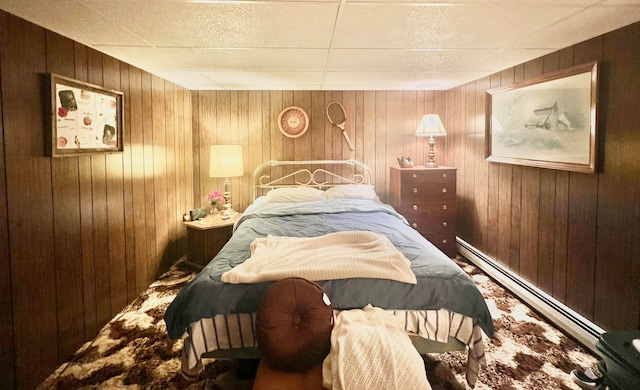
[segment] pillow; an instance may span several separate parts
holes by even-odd
[[[328,298],[320,286],[309,280],[297,277],[283,279],[273,284],[265,293],[257,309],[255,326],[257,343],[262,357],[273,367],[282,371],[295,372],[305,371],[322,362],[330,351],[331,337],[331,332],[333,328],[333,308]]]
[[[379,198],[375,192],[373,186],[360,184],[348,184],[346,185],[340,185],[329,188],[325,191],[326,198],[331,199],[367,199],[377,201],[379,201]]]
[[[276,188],[269,191],[266,196],[267,202],[274,203],[290,203],[322,200],[326,199],[324,191],[318,189],[313,187],[307,187],[301,186],[299,187]]]

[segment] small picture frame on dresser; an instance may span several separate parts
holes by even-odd
[[[410,225],[416,229],[419,233],[449,257],[453,258],[457,255],[456,236],[457,201],[456,188],[456,168],[443,166],[435,168],[415,167],[404,168],[391,166],[390,171],[390,204],[407,219]]]

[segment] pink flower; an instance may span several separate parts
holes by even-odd
[[[213,205],[217,203],[218,201],[222,201],[224,199],[222,193],[216,190],[209,193],[206,198],[209,203]]]

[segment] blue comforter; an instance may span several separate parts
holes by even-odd
[[[293,203],[267,203],[260,197],[246,211],[234,227],[234,235],[213,260],[187,285],[182,289],[168,308],[164,317],[170,338],[179,338],[186,332],[190,323],[219,314],[250,313],[255,311],[264,293],[273,282],[253,284],[229,284],[221,282],[221,275],[250,257],[250,244],[255,238],[268,236],[313,237],[340,231],[366,230],[385,235],[411,262],[411,268],[417,279],[416,285],[382,279],[355,278],[326,281],[316,281],[328,295],[335,309],[347,309],[362,308],[368,304],[385,309],[410,310],[435,310],[444,308],[476,319],[486,334],[493,337],[493,323],[483,297],[470,277],[456,264],[407,224],[406,220],[389,205],[369,200],[351,199],[338,199]]]

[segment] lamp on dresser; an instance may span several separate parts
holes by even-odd
[[[241,176],[244,174],[243,167],[242,145],[214,145],[210,147],[210,164],[209,177],[224,177],[224,207],[220,217],[223,219],[228,219],[236,212],[232,209],[231,200],[230,182],[228,178],[233,177]]]
[[[434,149],[435,143],[434,137],[446,135],[446,131],[442,122],[437,114],[428,114],[423,116],[418,125],[415,135],[418,136],[428,136],[429,151],[428,154],[428,161],[424,166],[428,168],[435,168],[439,166],[434,161],[435,153]]]

